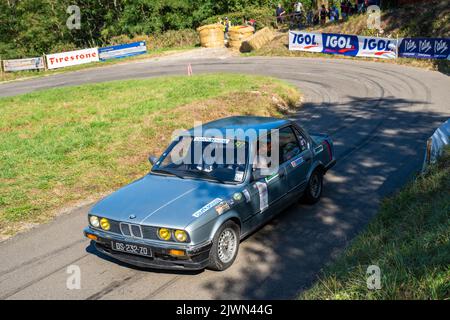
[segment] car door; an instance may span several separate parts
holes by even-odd
[[[297,193],[303,192],[306,186],[307,182],[307,176],[311,167],[312,163],[312,159],[313,155],[310,149],[310,143],[307,137],[296,128],[291,126],[290,125],[289,129],[292,133],[292,143],[296,143],[298,148],[293,155],[288,161],[290,163],[286,167],[288,190],[288,192]]]
[[[287,189],[286,168],[287,164],[280,163],[279,157],[272,157],[273,150],[271,149],[276,147],[276,152],[279,153],[278,147],[278,143],[274,143],[272,148],[272,141],[270,134],[266,137],[260,138],[257,145],[257,152],[258,158],[265,158],[266,164],[272,168],[275,171],[269,175],[263,176],[257,180],[252,182],[252,186],[254,190],[259,196],[254,205],[257,210],[263,212],[270,208],[271,210],[275,208],[283,197],[287,194]],[[260,164],[256,167],[265,167]],[[260,150],[265,149],[267,150]]]

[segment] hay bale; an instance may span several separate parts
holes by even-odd
[[[242,52],[249,52],[255,50],[256,50],[262,47],[266,44],[274,39],[274,35],[273,33],[269,28],[265,27],[257,32],[253,35],[244,41],[242,43],[241,48],[240,48]]]
[[[241,47],[242,41],[244,41],[253,35],[254,31],[254,28],[250,26],[235,26],[230,28],[228,33],[229,37],[228,45],[230,48],[234,48],[238,49]]]
[[[220,24],[214,24],[210,25],[207,25],[197,28],[198,33],[199,31],[200,39],[201,47],[212,48],[224,47],[224,37],[223,26]]]

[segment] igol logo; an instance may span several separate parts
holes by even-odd
[[[351,43],[351,38],[345,37],[331,36],[327,38],[326,45],[328,47],[343,49],[353,49],[354,47]]]
[[[305,45],[304,48],[306,49],[311,47],[315,47],[319,46],[318,42],[316,40],[316,35],[305,34],[307,35],[302,34],[292,33],[292,34],[294,37],[293,42],[294,44]]]
[[[363,49],[366,50],[372,50],[385,51],[389,50],[391,45],[391,41],[390,40],[384,41],[386,40],[372,39],[365,39],[363,45]]]
[[[393,43],[389,40],[377,39],[364,39],[363,46],[363,50],[365,50],[376,51],[374,55],[382,55],[387,53],[391,53],[395,51],[395,47]]]

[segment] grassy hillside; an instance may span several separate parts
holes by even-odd
[[[435,1],[420,5],[419,9],[417,4],[383,11],[381,17],[381,25],[383,33],[373,30],[367,29],[367,16],[363,15],[357,15],[349,17],[347,21],[336,23],[328,23],[323,26],[317,26],[306,29],[312,32],[318,32],[352,34],[369,36],[392,37],[394,38],[407,36],[412,37],[450,37],[450,0],[443,1]],[[288,35],[287,30],[283,31],[271,43],[249,55],[280,56],[321,57],[348,59],[356,59],[352,57],[348,57],[288,50]],[[438,70],[446,74],[450,74],[450,62],[447,60],[434,60],[420,59],[400,58],[395,60],[375,59],[379,62],[402,64],[434,70]],[[357,57],[358,60],[365,59],[370,60],[374,59]]]
[[[450,299],[450,147],[439,163],[431,169],[428,174],[419,177],[394,196],[385,200],[378,214],[370,224],[367,230],[357,237],[341,257],[324,271],[314,286],[299,297],[303,299]],[[381,290],[367,290],[366,271],[369,265],[379,265],[381,272]]]
[[[194,120],[205,122],[230,115],[249,114],[278,116],[297,105],[300,95],[294,87],[272,78],[231,74],[213,74],[208,75],[168,77],[142,80],[130,80],[55,89],[0,99],[0,186],[0,237],[13,234],[27,223],[38,223],[47,221],[61,209],[88,199],[96,199],[102,194],[126,184],[148,172],[149,166],[147,159],[148,154],[160,154],[170,141],[172,132],[176,129],[194,127]]]
[[[410,5],[388,10],[382,11],[381,16],[381,27],[384,31],[383,36],[394,37],[450,37],[450,0],[443,0],[441,1],[431,1],[427,3]],[[346,22],[337,23],[329,23],[324,26],[320,26],[309,29],[316,31],[334,33],[342,33],[364,35],[379,35],[376,30],[371,30],[367,28],[367,16],[363,15],[350,16]]]

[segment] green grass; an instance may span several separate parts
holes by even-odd
[[[325,269],[314,286],[300,295],[300,299],[450,299],[450,147],[440,162],[425,175],[410,183],[397,194],[383,202],[379,213],[369,225],[367,230],[358,236],[338,260]],[[366,271],[369,265],[378,265],[381,270],[381,290],[367,290]]]
[[[190,77],[184,76],[122,81],[54,89],[19,96],[0,99],[0,235],[13,234],[27,222],[39,223],[50,220],[57,210],[86,199],[97,199],[101,194],[119,187],[144,174],[149,168],[146,155],[160,153],[169,143],[173,130],[192,127],[195,120],[206,121],[233,114],[282,115],[272,99],[275,95],[288,106],[294,106],[299,100],[301,95],[293,87],[277,80],[265,77],[230,74],[211,74]]]

